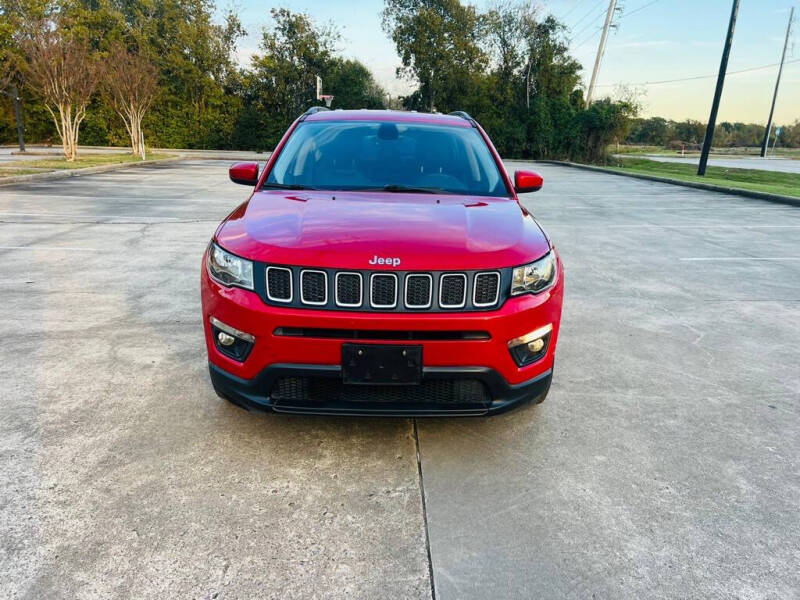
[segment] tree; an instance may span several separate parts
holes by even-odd
[[[778,145],[785,147],[793,147],[795,148],[800,147],[800,118],[791,125],[786,125],[781,128],[782,130],[778,140]]]
[[[626,141],[635,144],[664,145],[667,143],[668,125],[665,119],[658,117],[643,119],[636,119],[632,124],[631,132]]]
[[[86,42],[65,36],[58,23],[48,20],[37,23],[23,43],[28,58],[27,73],[28,79],[42,99],[45,106],[53,119],[58,134],[61,139],[65,157],[69,162],[76,159],[80,125],[86,114],[86,108],[98,83],[99,71],[95,59],[89,52]]]
[[[487,63],[487,56],[479,44],[482,23],[474,6],[463,6],[459,0],[386,0],[383,16],[383,27],[395,44],[403,66],[398,69],[398,74],[419,81],[419,100],[426,109],[446,111],[462,107],[464,96],[470,93],[475,76],[484,71]]]
[[[347,109],[381,109],[386,107],[386,93],[375,81],[369,69],[362,63],[356,60],[335,57],[323,74],[323,81],[325,93],[334,94],[333,107]]]
[[[307,15],[281,8],[271,10],[274,26],[264,30],[261,45],[261,53],[253,56],[251,70],[245,74],[243,85],[243,101],[246,108],[239,116],[237,127],[237,139],[246,146],[260,149],[273,147],[287,127],[302,111],[316,102],[316,76],[322,76],[324,81],[334,59],[335,45],[340,37],[338,31],[330,25],[318,25]]]
[[[104,86],[109,102],[123,121],[131,140],[132,152],[137,156],[145,157],[144,140],[142,129],[142,121],[154,98],[157,90],[158,71],[144,56],[130,52],[121,43],[113,46],[107,57],[104,75]]]
[[[682,122],[677,122],[673,124],[673,140],[695,144],[701,143],[704,137],[706,128],[705,124],[695,120],[688,119]]]
[[[18,71],[19,57],[15,50],[18,46],[17,33],[5,15],[0,14],[0,90],[5,90],[11,83]]]
[[[584,132],[585,146],[585,159],[591,162],[602,162],[606,159],[608,146],[616,139],[624,139],[630,130],[631,118],[636,115],[637,107],[628,102],[614,102],[607,98],[603,98],[592,103],[581,115],[581,122]]]

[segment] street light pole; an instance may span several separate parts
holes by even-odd
[[[718,78],[714,97],[699,164],[697,172],[698,176],[704,176],[705,174],[708,157],[711,147],[719,105],[723,88],[734,31],[739,5],[739,0],[733,0],[732,9],[719,70]]]
[[[772,125],[774,111],[783,67],[793,19],[794,7],[791,6],[789,20],[787,27],[785,41],[776,82],[770,111],[761,150],[761,157],[766,157],[769,145],[769,141]]]

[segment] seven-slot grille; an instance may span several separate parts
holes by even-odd
[[[500,271],[460,272],[415,272],[351,271],[278,266],[266,266],[266,300],[274,303],[333,309],[396,311],[487,310],[497,307],[505,297],[500,289],[510,284]],[[510,278],[510,268],[505,277]]]

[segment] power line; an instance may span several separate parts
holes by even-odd
[[[661,0],[653,0],[648,3],[637,8],[629,13],[622,13],[617,19],[617,21],[622,20],[621,19],[636,13],[660,1]],[[573,47],[573,49],[579,48],[592,39],[593,39],[602,28],[602,26],[598,26],[597,29],[581,42]],[[580,31],[582,32],[586,30],[586,26]]]
[[[597,7],[604,3],[604,0],[600,0],[596,2],[584,16],[571,26],[570,29],[574,29],[590,15],[590,14],[595,13]]]
[[[630,16],[658,2],[660,0],[652,0],[652,1],[646,4],[639,7],[628,13],[624,13],[618,18],[621,19]]]
[[[604,16],[607,10],[605,6],[602,7],[600,12],[596,13],[594,17],[587,22],[585,26],[575,33],[574,32],[573,37],[577,37],[581,35],[590,28],[594,25],[596,25],[596,21],[598,17]],[[598,25],[598,27],[602,28],[602,25]]]
[[[557,18],[557,20],[563,23],[564,23],[567,17],[574,12],[574,10],[580,6],[580,4],[581,0],[576,0],[575,3],[572,8],[567,11],[563,16]]]
[[[602,28],[602,26],[597,26],[597,28],[587,37],[577,44],[572,46],[573,50],[580,48],[595,37]],[[661,0],[652,0],[652,1],[639,7],[627,14],[623,12],[617,19],[618,21],[625,17],[636,13],[656,3]],[[579,33],[583,32],[588,28],[584,27]],[[577,37],[578,33],[574,35]],[[601,85],[596,87],[602,87]]]
[[[627,85],[639,86],[664,84],[703,79],[717,77],[718,74],[710,74],[706,75],[701,75],[683,78],[657,81],[650,81],[628,84]],[[728,71],[727,74],[732,75],[755,71],[771,68],[779,65],[781,63],[774,63],[733,71]],[[595,87],[613,87],[621,84],[616,83],[614,84],[603,84]],[[785,64],[798,63],[800,59],[791,60],[785,61]]]
[[[576,45],[572,46],[572,50],[576,50],[595,38],[597,34],[601,32],[603,26],[598,26],[588,37],[584,38],[581,42]]]

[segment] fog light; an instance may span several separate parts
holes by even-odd
[[[528,351],[534,354],[538,354],[542,350],[544,346],[544,340],[540,338],[530,342],[529,342],[527,347]]]
[[[214,317],[210,317],[210,321],[214,338],[216,348],[223,354],[238,361],[243,362],[249,354],[255,342],[255,337],[251,334],[241,331],[222,322]]]
[[[220,331],[217,336],[219,343],[224,346],[231,346],[235,342],[235,338],[228,334],[223,331]]]
[[[549,324],[523,336],[513,339],[508,342],[508,346],[510,353],[516,364],[520,367],[531,364],[544,357],[547,351],[552,330],[552,324]]]

